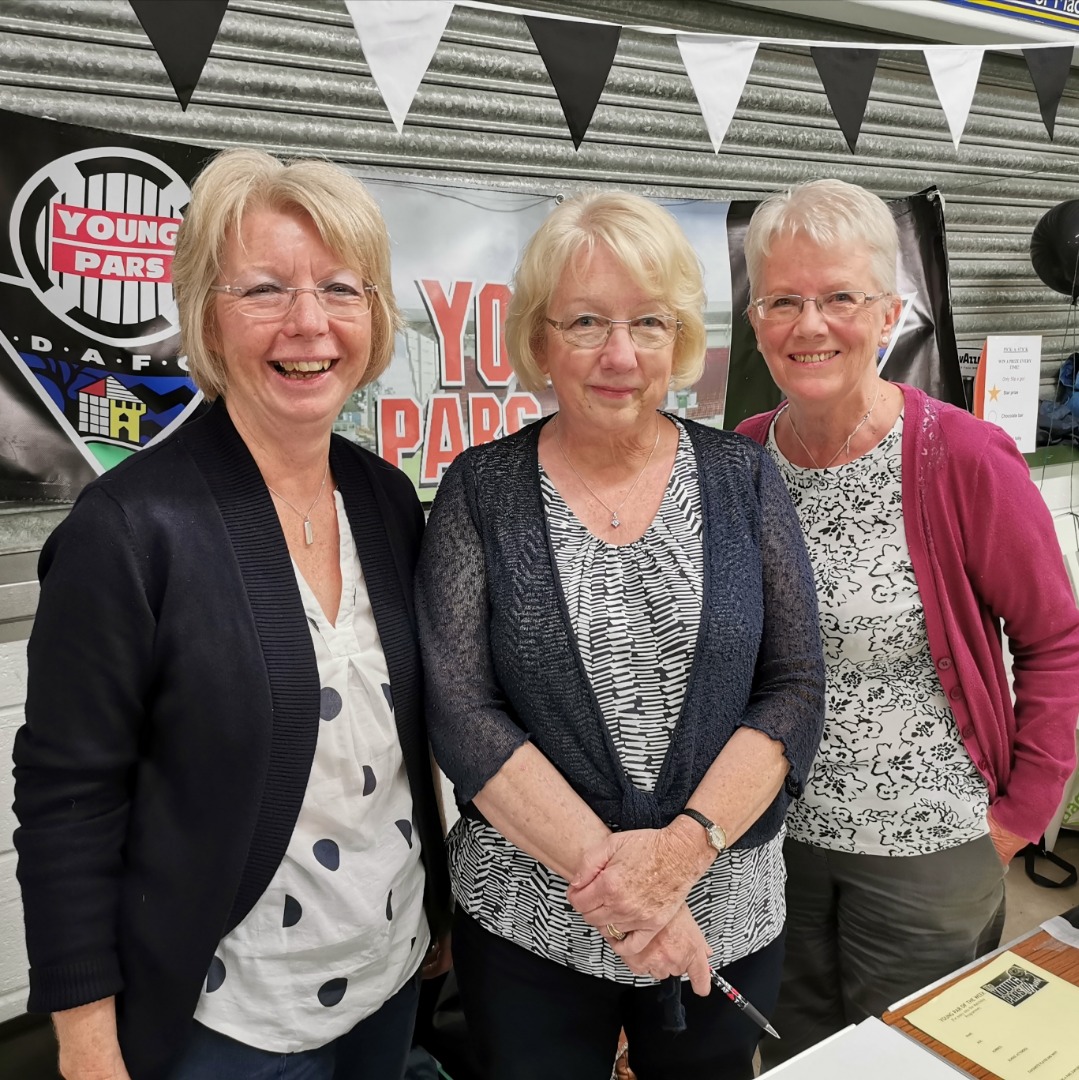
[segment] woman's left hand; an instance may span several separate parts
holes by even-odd
[[[452,965],[451,936],[449,932],[432,942],[425,956],[422,966],[422,978],[426,980],[434,978],[446,973]]]
[[[670,976],[688,975],[694,992],[700,996],[705,996],[711,991],[709,959],[711,950],[687,905],[683,903],[676,909],[673,919],[645,944],[641,932],[630,933],[624,941],[608,940],[611,947],[635,974],[648,975],[660,981]]]
[[[990,835],[993,845],[1002,864],[1006,867],[1018,852],[1028,845],[1029,841],[998,824],[995,819],[991,808],[987,816]]]
[[[709,865],[712,859],[681,830],[669,827],[613,833],[599,846],[588,852],[567,893],[569,901],[588,923],[604,931],[609,924],[625,933],[636,931],[641,933],[637,947],[641,947],[671,921],[692,887]]]

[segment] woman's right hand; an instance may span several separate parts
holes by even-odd
[[[567,892],[567,898],[587,922],[600,930],[610,923],[624,930],[645,931],[639,938],[642,949],[650,936],[669,924],[691,889],[715,859],[715,851],[703,844],[694,843],[703,829],[685,819],[677,819],[665,828],[621,831],[606,836],[601,843],[588,851]],[[694,833],[684,828],[682,824],[691,824]]]
[[[54,1013],[52,1017],[59,1045],[59,1070],[64,1080],[131,1080],[123,1060],[116,1032],[115,999],[110,997],[75,1008]]]
[[[694,992],[700,996],[707,996],[711,988],[709,958],[712,952],[687,905],[683,903],[667,925],[648,940],[640,950],[636,946],[634,938],[646,939],[649,935],[639,932],[630,932],[623,941],[610,941],[611,946],[634,974],[650,976],[661,980],[672,975],[677,976],[688,975]]]

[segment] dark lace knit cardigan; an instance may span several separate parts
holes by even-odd
[[[759,446],[737,435],[686,422],[697,460],[703,519],[703,605],[696,650],[682,709],[653,793],[636,789],[623,770],[581,662],[555,566],[542,503],[537,450],[542,421],[497,442],[465,451],[446,472],[432,511],[418,567],[418,614],[426,674],[429,731],[438,761],[455,786],[458,801],[468,814],[472,798],[529,737],[604,822],[616,829],[663,827],[680,811],[734,731],[746,725],[782,743],[791,768],[784,788],[735,846],[754,847],[776,836],[790,800],[801,792],[822,732],[824,677],[813,576],[794,509],[778,471]]]

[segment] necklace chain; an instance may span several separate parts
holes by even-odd
[[[314,543],[314,535],[310,515],[321,498],[323,493],[328,475],[329,461],[327,463],[318,493],[306,512],[302,511],[274,489],[267,483],[267,489],[283,503],[303,519],[305,545],[310,546]]]
[[[588,483],[573,464],[566,452],[560,438],[557,419],[554,428],[555,440],[562,456],[574,474],[586,489],[611,515],[610,525],[614,528],[620,527],[621,523],[617,513],[625,504],[643,476],[658,446],[662,429],[657,416],[657,433],[655,441],[642,468],[636,477],[625,495],[616,507],[609,506],[595,491]]]
[[[879,400],[881,389],[878,381],[876,394],[871,405],[852,430],[846,439],[832,456],[823,466],[819,464],[798,431],[789,408],[789,401],[786,411],[791,429],[802,448],[806,453],[815,468],[820,469],[827,469],[842,455],[849,455],[851,442],[855,436],[868,421]]]

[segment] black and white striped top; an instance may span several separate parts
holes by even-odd
[[[540,471],[544,505],[559,574],[581,658],[621,761],[633,783],[643,790],[653,791],[681,707],[694,654],[702,600],[702,519],[696,459],[686,431],[682,426],[672,475],[656,518],[638,541],[619,547],[595,538],[572,513],[548,477]],[[450,860],[454,891],[459,903],[487,930],[575,970],[629,985],[648,985],[656,980],[634,976],[595,930],[583,921],[566,899],[567,883],[480,821],[462,817],[450,835]],[[712,964],[720,967],[765,946],[780,933],[785,916],[781,833],[761,846],[724,852],[690,892],[688,903],[713,951]]]

